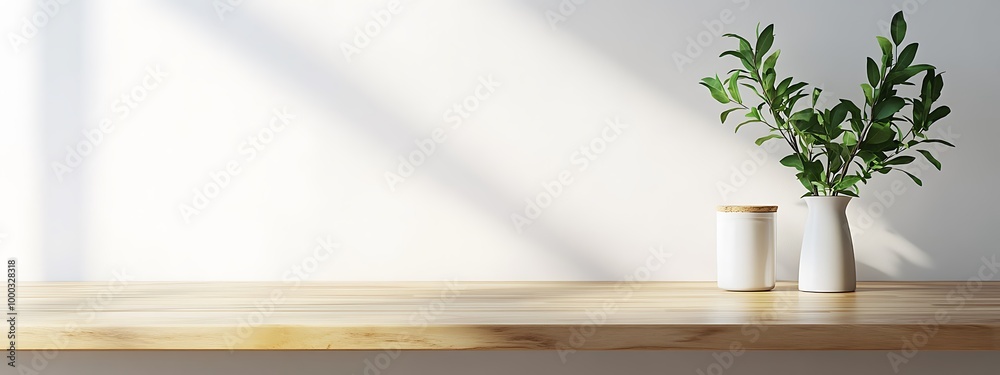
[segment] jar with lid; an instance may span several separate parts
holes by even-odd
[[[717,213],[717,282],[719,288],[732,291],[765,291],[773,289],[775,285],[776,231],[776,220],[777,206],[718,206]]]

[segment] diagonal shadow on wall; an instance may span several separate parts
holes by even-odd
[[[185,0],[181,1],[164,1],[165,5],[177,10],[220,38],[227,40],[236,50],[295,84],[324,107],[348,119],[367,135],[383,144],[386,149],[398,153],[411,150],[413,140],[426,136],[412,132],[406,120],[393,115],[388,105],[378,101],[373,93],[355,83],[348,77],[325,64],[320,56],[298,46],[293,37],[287,36],[278,28],[248,12],[221,22],[211,7],[200,1]],[[471,205],[493,216],[505,227],[510,227],[508,217],[513,210],[505,202],[517,201],[520,197],[491,185],[486,178],[469,165],[455,158],[443,154],[435,157],[442,167],[427,169],[429,173]],[[599,252],[590,251],[586,239],[579,234],[556,233],[539,224],[523,235],[528,239],[536,242],[575,269],[585,279],[619,280],[622,275],[614,274],[606,267],[601,259],[591,255]]]

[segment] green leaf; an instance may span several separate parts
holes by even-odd
[[[707,77],[702,80],[700,84],[706,87],[710,90],[712,97],[718,101],[723,104],[729,103],[730,100],[726,94],[725,90],[720,79],[716,76],[717,77]]]
[[[828,143],[826,146],[828,150],[827,152],[828,158],[828,170],[834,171],[839,170],[842,165],[843,167],[843,160],[845,149],[843,146],[837,143]]]
[[[759,138],[755,141],[756,146],[760,146],[765,142],[771,139],[782,138],[784,138],[780,135],[776,134],[769,134],[769,135]]]
[[[855,175],[846,176],[839,182],[834,186],[834,190],[845,190],[849,189],[859,182],[862,178]]]
[[[751,70],[751,71],[755,69],[755,66],[752,60],[751,60],[743,59],[740,60],[742,64],[747,70]],[[746,53],[751,56],[751,59],[752,59],[752,52],[749,50],[747,50]],[[754,76],[756,76],[756,73],[753,73]],[[749,46],[746,47],[749,48]]]
[[[742,108],[732,108],[721,113],[720,118],[721,122],[724,124],[727,119],[730,113],[732,113],[732,112],[740,109]]]
[[[851,114],[853,119],[861,120],[861,110],[856,104],[849,100],[841,99],[841,104],[845,106]]]
[[[851,129],[857,134],[862,134],[863,130],[863,126],[864,126],[861,118],[857,116],[851,118],[850,125],[851,123]]]
[[[769,134],[759,138],[758,137],[756,141],[752,142],[755,143],[759,146],[770,140],[777,138],[782,138],[781,135],[775,134]]]
[[[790,116],[787,121],[789,123],[797,129],[803,132],[813,126],[813,119],[814,113],[812,108],[806,108],[795,113]]]
[[[924,150],[918,150],[918,152],[922,154],[928,161],[936,167],[936,169],[941,170],[942,166],[940,162],[928,151]]]
[[[855,193],[849,190],[840,190],[842,191],[837,191],[837,193],[853,197],[858,198],[859,196]]]
[[[780,55],[781,50],[779,49],[770,55],[764,62],[762,66],[762,71],[766,71],[774,68],[777,60]]]
[[[774,71],[775,70],[771,70],[766,72],[763,78],[763,87],[765,87],[766,93],[768,89],[769,90],[773,91],[775,84],[776,75]]]
[[[899,84],[905,82],[915,75],[921,72],[935,69],[935,67],[931,65],[923,64],[918,64],[890,73],[886,78],[886,80],[895,84]]]
[[[741,52],[730,50],[724,52],[718,57],[732,56],[737,58],[741,60],[745,60],[746,58]]]
[[[937,143],[944,144],[950,147],[954,147],[956,146],[949,142],[944,140],[934,139],[926,139],[928,140],[923,140],[918,143]]]
[[[918,186],[922,186],[922,181],[911,173],[904,170],[899,170],[901,171],[910,177]]]
[[[799,93],[789,98],[787,102],[786,101],[786,106],[787,112],[790,112],[796,103],[801,99],[809,95],[803,93]]]
[[[928,71],[928,77],[933,76],[932,83],[933,83],[931,93],[930,100],[935,101],[939,99],[942,89],[944,85],[943,78],[941,74],[933,75],[933,71]]]
[[[842,102],[833,107],[831,114],[831,123],[826,125],[832,128],[837,127],[844,122],[850,110],[849,105]]]
[[[729,93],[732,99],[736,102],[742,104],[742,100],[738,88],[738,83],[739,73],[735,71],[731,76],[728,81],[728,87]]]
[[[741,36],[735,34],[729,33],[725,33],[727,34],[723,34],[723,38],[724,37],[734,38],[739,40],[743,43],[747,43],[747,45],[749,45],[749,41]]]
[[[894,70],[901,70],[907,68],[911,64],[914,59],[918,49],[918,43],[911,43],[904,48],[899,54],[898,60],[895,66],[894,65]]]
[[[873,123],[871,126],[867,134],[863,140],[866,144],[870,144],[877,145],[886,142],[894,137],[895,133],[887,123]]]
[[[901,109],[905,106],[905,102],[902,98],[896,97],[890,97],[875,105],[873,112],[875,121],[878,121],[890,118]]]
[[[752,119],[745,121],[737,125],[734,132],[738,132],[740,128],[749,123],[762,122],[759,120],[755,119]]]
[[[823,180],[819,176],[823,175],[823,166],[821,162],[817,161],[808,161],[803,164],[804,169],[803,172],[805,172],[807,176],[813,178],[817,180]],[[825,184],[821,186],[825,186]]]
[[[848,147],[852,147],[858,143],[856,136],[853,132],[845,132],[844,135],[843,144]]]
[[[921,83],[920,92],[920,99],[927,102],[934,102],[930,98],[932,94],[933,88],[934,78],[932,75],[934,70],[932,70],[927,73]]]
[[[894,15],[892,19],[890,27],[891,36],[895,44],[897,45],[901,44],[905,36],[907,28],[903,13],[901,10]]]
[[[877,40],[879,44],[883,54],[883,56],[892,56],[893,44],[887,38],[880,36],[876,36]]]
[[[861,83],[861,88],[862,88],[866,99],[866,103],[870,103],[874,102],[873,89],[871,85],[867,83],[863,83],[862,85]]]
[[[915,159],[914,157],[910,156],[898,156],[885,162],[884,165],[905,165],[910,163],[914,161]]]
[[[815,107],[822,92],[822,89],[818,88],[814,88],[813,92],[812,93],[812,106]]]
[[[784,96],[784,95],[788,90],[788,88],[793,79],[792,77],[788,77],[780,82],[777,87],[776,90],[776,94],[779,96]]]
[[[793,84],[788,87],[786,91],[792,93],[790,92],[795,92],[804,87],[808,85],[807,83],[803,82],[798,82],[800,83]]]
[[[756,69],[749,67],[750,66],[756,67],[756,64],[754,64],[754,55],[753,50],[749,42],[742,38],[739,43],[739,51],[744,57],[743,61],[745,66],[747,66],[747,69],[752,71]]]
[[[801,133],[804,133],[811,130],[815,122],[812,117],[804,120],[788,121],[797,130]],[[811,140],[807,139],[807,143],[812,143]]]
[[[774,25],[772,24],[766,27],[759,35],[756,45],[756,51],[755,58],[759,64],[759,62],[763,56],[765,54],[769,51],[773,43],[774,36],[773,31]]]
[[[864,161],[865,165],[870,165],[873,161],[877,159],[878,157],[877,155],[871,152],[867,151],[860,151],[857,155]]]
[[[880,77],[880,73],[879,68],[877,64],[870,56],[867,60],[867,72],[868,76],[869,84],[874,87],[879,83]]]
[[[805,175],[806,174],[800,172],[800,173],[796,174],[796,177],[799,181],[809,192],[803,195],[803,197],[812,195],[812,185],[810,181]]]
[[[931,124],[937,121],[951,113],[950,107],[946,106],[941,107],[937,108],[929,114],[928,120]]]
[[[796,169],[800,171],[804,171],[804,167],[802,161],[797,154],[791,154],[786,156],[780,160],[780,164],[781,164],[787,167],[791,167]]]

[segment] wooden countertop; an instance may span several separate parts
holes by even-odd
[[[860,282],[856,293],[820,294],[798,292],[793,283],[780,283],[774,292],[721,292],[713,283],[649,282],[628,284],[611,282],[488,282],[304,283],[214,282],[210,283],[130,282],[125,286],[102,283],[23,283],[18,286],[17,345],[19,350],[245,350],[268,349],[296,350],[471,349],[583,350],[588,349],[695,349],[728,350],[734,348],[780,350],[900,350],[906,341],[923,350],[1000,350],[1000,281],[975,284],[944,282]]]

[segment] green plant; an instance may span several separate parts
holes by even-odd
[[[845,195],[857,197],[859,182],[867,183],[874,173],[885,174],[895,170],[905,173],[918,185],[922,185],[921,179],[900,168],[914,161],[916,157],[901,154],[922,145],[937,143],[955,147],[945,140],[928,138],[926,134],[931,125],[948,115],[951,110],[946,106],[934,107],[943,87],[943,75],[935,73],[935,66],[913,63],[919,44],[913,43],[901,47],[907,28],[903,15],[900,11],[891,19],[891,40],[880,36],[876,38],[882,52],[881,63],[870,57],[867,61],[867,82],[861,85],[865,101],[860,107],[850,100],[842,99],[831,109],[817,109],[822,90],[814,87],[810,95],[806,91],[808,83],[796,81],[791,77],[778,80],[775,68],[781,50],[768,54],[774,41],[773,24],[757,30],[755,43],[735,34],[724,34],[739,41],[739,49],[726,51],[719,57],[732,56],[739,60],[744,68],[732,69],[724,82],[718,76],[705,78],[699,83],[708,88],[713,98],[724,104],[732,103],[736,106],[721,113],[723,124],[734,111],[745,111],[745,120],[736,126],[737,133],[745,124],[762,123],[770,129],[768,134],[756,140],[758,146],[773,139],[782,139],[791,147],[792,153],[780,160],[781,164],[798,170],[796,177],[808,191],[805,195]],[[915,86],[909,80],[923,71],[924,75],[916,96],[905,96],[897,90],[898,86]],[[755,105],[744,100],[739,87],[750,89],[761,102]],[[927,149],[917,149],[919,153],[940,171],[941,163]],[[812,105],[796,111],[796,103],[809,96]],[[912,110],[908,117],[900,112],[908,106]]]

